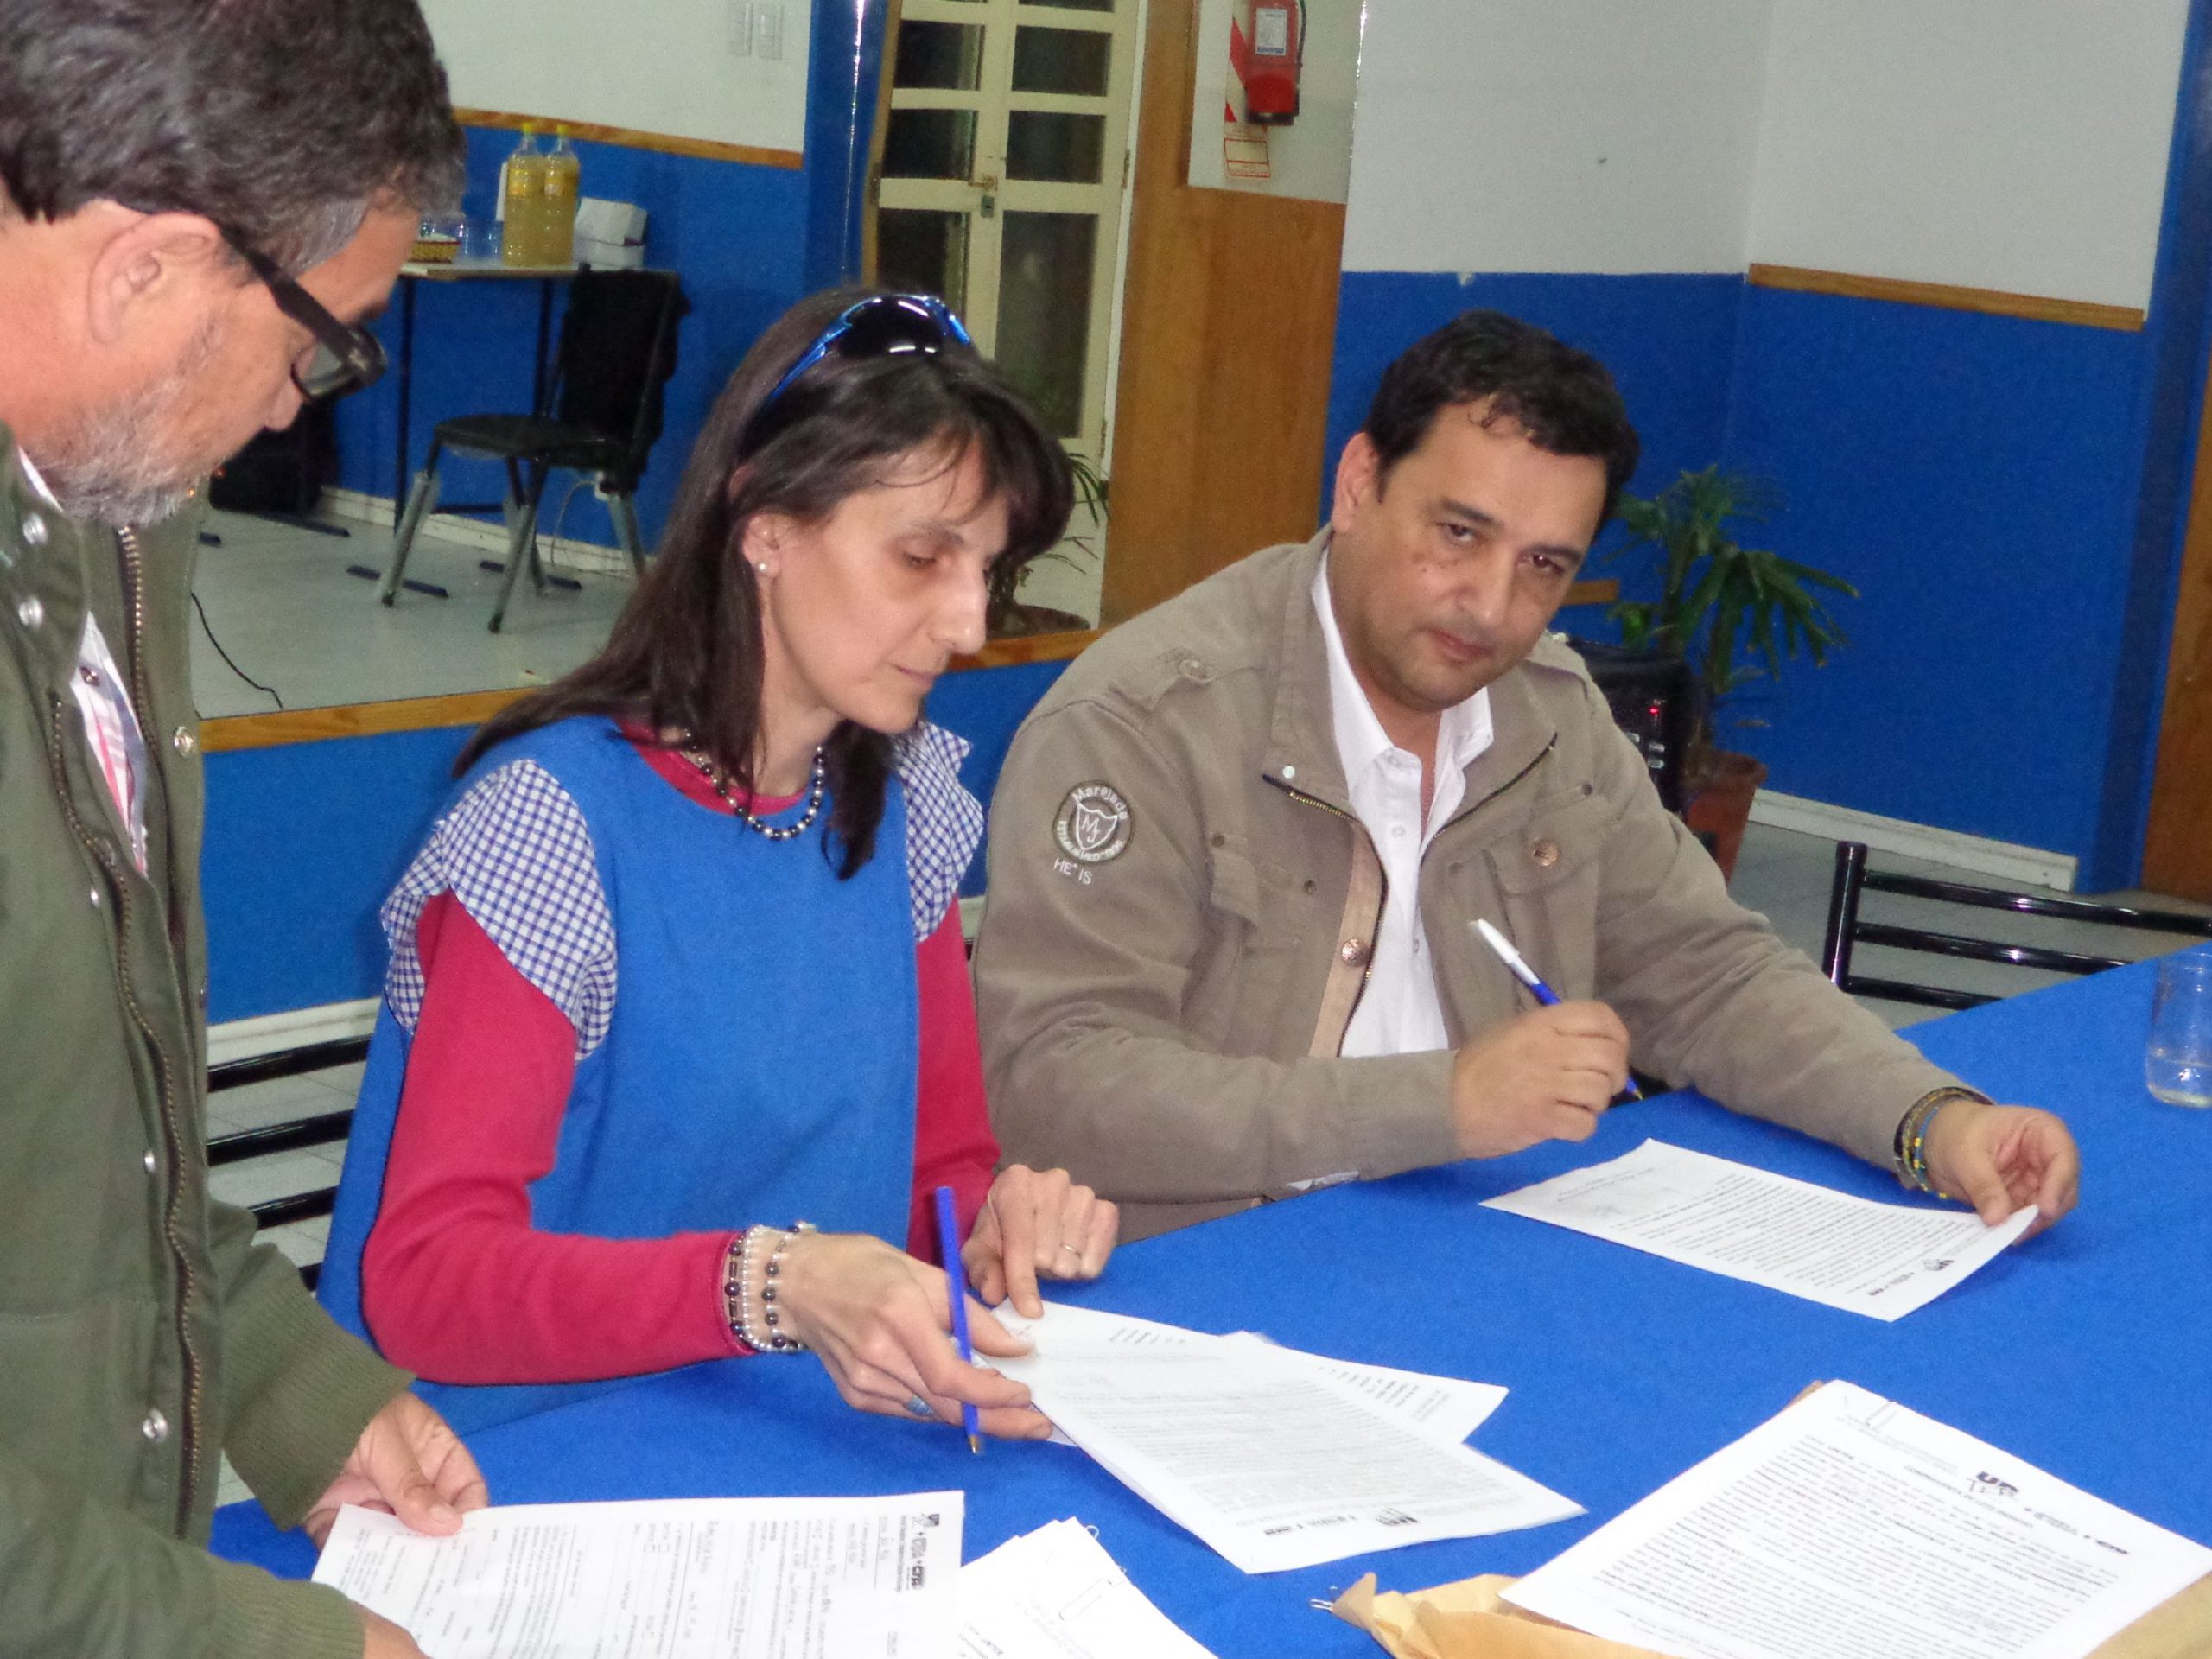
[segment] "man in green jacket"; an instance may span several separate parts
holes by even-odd
[[[395,1371],[334,1326],[244,1213],[209,1199],[204,1154],[205,951],[197,879],[203,793],[186,650],[196,480],[262,427],[289,424],[303,400],[373,379],[382,356],[357,324],[384,303],[419,218],[457,195],[461,152],[443,77],[414,0],[0,0],[0,1655],[407,1656],[408,1637],[329,1591],[216,1560],[205,1549],[222,1453],[279,1521],[322,1535],[340,1503],[382,1503],[423,1530],[449,1532],[486,1495],[469,1453]]]

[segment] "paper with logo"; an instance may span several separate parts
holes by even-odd
[[[1630,1154],[1484,1201],[1485,1206],[1578,1230],[1656,1255],[1885,1321],[1893,1321],[1929,1302],[1978,1270],[2018,1238],[2037,1217],[2033,1205],[1989,1228],[1970,1211],[1878,1203],[1649,1139]]]
[[[963,1568],[959,1579],[962,1610],[958,1653],[965,1659],[1213,1659],[1213,1654],[1179,1629],[1133,1585],[1096,1537],[1076,1520],[1062,1520],[1014,1539]]]
[[[1318,1366],[1280,1355],[1263,1343],[1211,1337],[1073,1306],[1052,1306],[1034,1322],[1001,1313],[1001,1322],[1033,1340],[1033,1351],[996,1367],[1028,1385],[1040,1410],[1110,1473],[1248,1573],[1281,1571],[1414,1542],[1480,1535],[1548,1523],[1580,1513],[1580,1506],[1504,1465],[1414,1424]]]
[[[496,1507],[468,1513],[458,1535],[440,1539],[414,1533],[391,1516],[352,1507],[341,1510],[313,1577],[405,1628],[435,1659],[589,1659],[618,1653],[628,1659],[936,1659],[955,1653],[963,1496],[955,1491],[864,1498],[699,1499]]]
[[[1694,1659],[2080,1659],[2212,1572],[2212,1551],[2126,1513],[1976,1439],[1847,1382],[1827,1382],[1503,1592],[1509,1603],[1585,1632]]]

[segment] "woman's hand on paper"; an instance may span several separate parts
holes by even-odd
[[[776,1280],[782,1328],[814,1351],[849,1406],[879,1414],[910,1417],[918,1401],[947,1423],[960,1423],[963,1402],[976,1405],[982,1431],[1001,1438],[1043,1439],[1052,1426],[1033,1406],[1027,1387],[983,1366],[963,1363],[950,1340],[950,1310],[944,1273],[868,1235],[810,1233],[792,1239]],[[971,1304],[969,1312],[971,1344],[979,1356],[1011,1357],[1028,1352],[1029,1344],[1005,1330],[987,1311]]]
[[[2064,1122],[2051,1112],[1957,1098],[1940,1107],[1925,1133],[1924,1156],[1928,1170],[1941,1192],[1973,1205],[1985,1224],[1994,1225],[2031,1203],[2040,1211],[2029,1235],[2046,1229],[2075,1207],[2081,1162],[2077,1147]]]
[[[994,1183],[962,1255],[968,1279],[982,1301],[993,1306],[1007,1299],[1024,1317],[1037,1318],[1044,1312],[1037,1281],[1094,1279],[1103,1272],[1118,1236],[1118,1208],[1058,1168],[1040,1173],[1016,1164],[1003,1171]]]

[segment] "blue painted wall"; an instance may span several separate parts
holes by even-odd
[[[671,501],[684,458],[722,384],[761,328],[805,291],[809,176],[803,172],[686,157],[595,143],[579,145],[586,194],[637,202],[648,211],[648,262],[678,271],[693,308],[681,327],[677,372],[667,394],[664,429],[639,493],[646,535],[657,535]],[[421,467],[435,423],[458,415],[528,410],[540,289],[536,282],[416,283],[410,466]],[[337,405],[342,486],[372,494],[392,495],[397,390],[395,374],[368,392]],[[496,196],[498,171],[517,136],[492,129],[470,132],[468,212],[489,218]],[[452,459],[442,470],[447,499],[497,500],[502,490],[499,469],[489,462]],[[604,507],[586,490],[578,493],[563,533],[604,543],[613,540]],[[396,306],[378,331],[396,359],[399,331]],[[557,478],[547,499],[550,517],[567,484]]]
[[[1853,582],[1864,597],[1838,608],[1853,643],[1821,671],[1791,671],[1777,695],[1746,699],[1746,709],[1773,722],[1735,739],[1769,764],[1772,785],[1789,793],[2012,842],[2082,855],[2094,840],[2119,649],[2125,560],[2139,471],[2139,397],[2144,353],[2140,334],[1912,306],[1747,289],[1725,461],[1779,480],[1789,506],[1770,529],[1775,544]]]
[[[1726,424],[1743,280],[1738,275],[1584,275],[1346,272],[1342,278],[1327,432],[1330,474],[1344,442],[1357,429],[1384,368],[1413,341],[1471,307],[1494,308],[1537,324],[1605,362],[1622,390],[1643,440],[1643,460],[1634,487],[1645,491],[1714,457]]]
[[[806,293],[849,279],[859,270],[861,188],[881,60],[886,8],[877,0],[814,0],[804,168],[796,170],[690,157],[596,143],[578,143],[583,194],[643,206],[648,214],[647,263],[678,271],[693,310],[682,327],[677,372],[668,391],[664,431],[639,496],[647,541],[661,530],[687,454],[716,395],[751,343],[771,321]],[[469,284],[417,283],[410,468],[421,467],[436,421],[464,414],[525,411],[530,408],[540,284],[480,281]],[[397,376],[337,406],[341,486],[376,495],[394,495]],[[509,130],[470,130],[466,212],[488,220],[495,210],[499,168],[518,138]],[[454,460],[446,466],[442,493],[447,499],[497,500],[503,488],[499,469],[486,462]],[[614,535],[604,507],[587,490],[577,492],[561,533],[610,545]],[[378,330],[395,361],[400,340],[397,303]],[[555,512],[573,479],[556,474],[545,511]]]
[[[2212,145],[2182,124],[2151,329],[2137,334],[1763,289],[1731,276],[1345,273],[1328,431],[1332,465],[1391,356],[1463,308],[1486,304],[1531,320],[1594,353],[1613,370],[1646,443],[1639,493],[1713,461],[1765,474],[1781,486],[1787,508],[1769,531],[1775,545],[1850,579],[1865,596],[1837,608],[1853,644],[1818,671],[1801,659],[1776,690],[1743,694],[1726,738],[1767,762],[1773,788],[1831,803],[2077,856],[2085,890],[2130,885],[2137,872],[2202,365],[2212,265]],[[1609,563],[1610,538],[1591,569],[1643,587],[1636,565]],[[1605,637],[1604,622],[1588,612],[1572,620],[1576,632]]]
[[[452,787],[450,768],[468,732],[448,728],[213,753],[207,759],[208,818],[203,867],[211,959],[209,1019],[216,1022],[370,996],[380,990],[385,954],[375,913],[418,846]],[[931,717],[972,743],[962,777],[979,798],[988,802],[1014,729],[1066,665],[1058,662],[964,671],[945,677],[931,696]],[[963,891],[982,892],[984,858],[980,849]]]

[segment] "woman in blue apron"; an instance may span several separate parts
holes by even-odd
[[[762,335],[721,396],[692,455],[661,550],[596,658],[496,716],[462,752],[457,791],[381,912],[391,960],[320,1285],[332,1312],[426,1381],[423,1390],[463,1430],[552,1406],[636,1375],[758,1354],[815,1353],[849,1404],[868,1411],[957,1421],[967,1402],[998,1434],[1046,1433],[1020,1385],[955,1356],[930,1193],[951,1185],[973,1291],[1034,1312],[1037,1279],[1096,1276],[1114,1245],[1116,1211],[1059,1171],[995,1170],[956,896],[982,832],[982,810],[957,776],[967,745],[921,717],[934,678],[982,642],[987,580],[1054,545],[1071,507],[1064,454],[937,300],[848,291],[804,301]],[[1022,1345],[978,1309],[974,1344],[987,1357]]]

